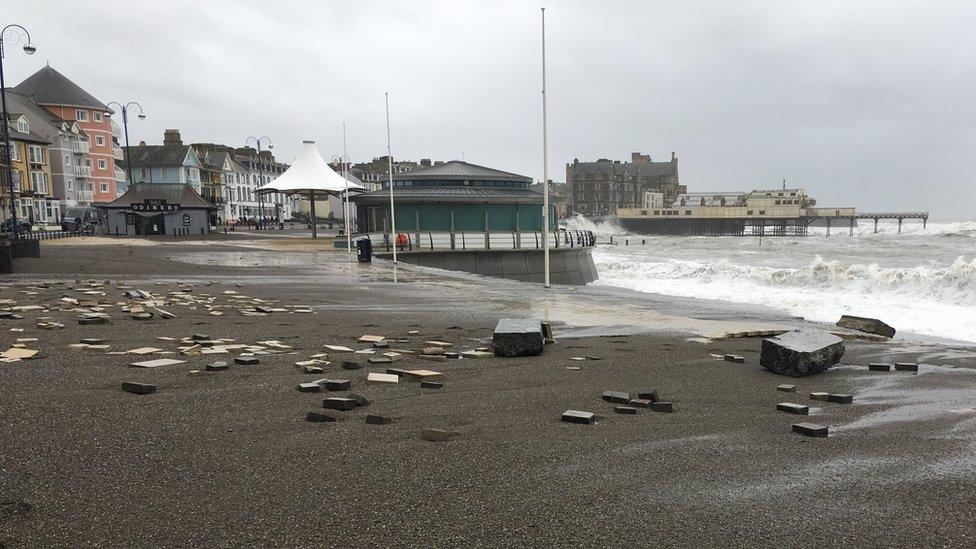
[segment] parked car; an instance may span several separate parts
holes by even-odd
[[[62,217],[61,227],[63,231],[69,231],[82,230],[99,225],[100,220],[99,210],[93,207],[79,206],[74,206],[66,209]]]
[[[32,230],[32,225],[29,220],[21,218],[17,218],[18,233],[28,232]],[[10,219],[5,219],[0,225],[0,232],[6,233],[10,233],[12,224]]]

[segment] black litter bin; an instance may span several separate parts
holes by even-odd
[[[361,239],[356,241],[357,251],[357,257],[359,262],[371,262],[372,250],[372,245],[371,240],[367,239]]]

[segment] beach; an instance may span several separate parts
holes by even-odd
[[[820,375],[796,379],[775,375],[758,366],[760,337],[725,338],[738,331],[825,326],[767,306],[669,296],[610,286],[552,287],[376,262],[367,265],[312,240],[213,235],[206,239],[112,240],[115,246],[77,239],[42,244],[42,257],[17,260],[15,275],[3,278],[0,298],[47,304],[49,312],[23,311],[23,319],[0,319],[3,348],[28,337],[44,358],[0,364],[0,546],[225,547],[252,546],[713,546],[969,546],[976,535],[974,480],[976,476],[976,354],[971,345],[917,336],[890,341],[848,340],[842,364]],[[367,383],[364,377],[392,365],[367,365],[367,356],[329,351],[323,344],[365,349],[359,338],[369,333],[403,341],[392,345],[414,351],[435,340],[465,349],[488,345],[497,320],[512,317],[551,320],[557,340],[539,357],[466,359],[430,363],[407,353],[391,366],[441,371],[444,388],[427,389],[409,380],[390,385]],[[150,369],[127,368],[138,356],[68,346],[86,337],[104,338],[114,352],[148,346],[176,352],[178,340],[196,333],[248,343],[279,341],[289,351],[259,356],[260,363],[207,373],[205,365],[234,355],[165,355],[186,363]],[[301,393],[295,387],[317,377],[347,378],[370,405],[334,414],[339,421],[315,424],[304,419],[331,393]],[[136,321],[119,310],[129,300],[119,285],[163,296],[182,291],[216,305],[163,307],[179,318]],[[599,397],[604,390],[633,391],[652,386],[676,411],[619,415]],[[56,310],[60,299],[95,283],[113,323],[78,326],[75,312]],[[225,291],[263,300],[286,312],[243,316]],[[791,433],[790,424],[807,420],[831,426],[829,439],[808,438]],[[330,354],[324,375],[306,375],[293,364],[320,352]],[[867,371],[868,362],[920,362],[919,373]],[[565,409],[593,411],[599,418],[592,426],[559,422]],[[853,405],[808,400],[814,391],[851,393]],[[159,390],[150,396],[124,393],[121,382],[153,383]],[[779,401],[811,405],[810,418],[777,412]],[[427,427],[452,433],[444,443],[420,439]],[[39,316],[52,316],[64,329],[38,330]],[[392,417],[390,425],[366,424],[368,413]],[[745,356],[744,365],[715,358],[728,352]],[[338,362],[356,360],[365,368],[345,371]],[[797,393],[778,392],[781,383],[797,384]]]

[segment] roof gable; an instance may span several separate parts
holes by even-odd
[[[63,75],[49,66],[45,66],[13,88],[15,92],[32,97],[39,105],[59,105],[91,108],[108,112],[106,105]]]
[[[404,173],[394,175],[394,180],[441,179],[514,181],[531,182],[531,178],[524,176],[473,164],[462,161],[453,160],[444,163],[428,167],[423,167]]]

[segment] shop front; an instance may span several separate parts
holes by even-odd
[[[216,206],[205,200],[190,186],[174,184],[149,184],[139,183],[131,186],[121,197],[105,206],[109,234],[123,236],[144,236],[161,235],[180,236],[206,234],[211,230],[211,213],[216,210]]]

